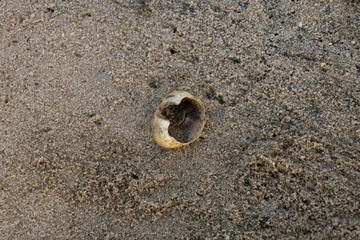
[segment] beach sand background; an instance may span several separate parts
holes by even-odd
[[[344,239],[356,239],[360,234],[360,12],[360,1],[343,0],[225,1],[123,1],[119,0],[89,1],[38,1],[0,0],[0,239]],[[186,90],[203,100],[208,120],[199,140],[186,147],[170,150],[162,149],[151,137],[152,116],[164,96],[174,90]]]

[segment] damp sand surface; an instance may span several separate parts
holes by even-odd
[[[97,1],[37,1],[1,0],[0,8],[0,239],[356,239],[360,234],[360,51],[360,3],[356,1],[233,1],[128,1],[113,0]],[[202,100],[206,109],[207,123],[199,140],[183,148],[168,150],[159,147],[151,136],[151,123],[154,113],[164,97],[173,90],[186,90]]]

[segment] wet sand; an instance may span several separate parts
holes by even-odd
[[[360,2],[350,0],[328,1],[192,1],[119,1],[18,1],[2,0],[0,4],[0,239],[356,239],[360,234],[360,15]],[[161,148],[151,136],[151,120],[163,97],[173,90],[186,90],[202,100],[206,108],[207,123],[200,139],[186,147],[170,150]]]

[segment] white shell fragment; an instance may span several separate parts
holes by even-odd
[[[152,131],[154,138],[158,144],[165,148],[175,148],[189,144],[194,141],[200,136],[206,121],[205,120],[205,109],[203,103],[188,92],[182,91],[174,91],[167,95],[155,113],[152,125]]]

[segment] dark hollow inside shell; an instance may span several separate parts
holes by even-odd
[[[170,121],[170,124],[168,129],[169,135],[173,137],[178,141],[184,143],[190,142],[199,136],[203,126],[204,118],[204,110],[202,106],[197,102],[189,98],[184,98],[178,105],[174,104],[168,104],[161,108],[161,115],[166,119]]]

